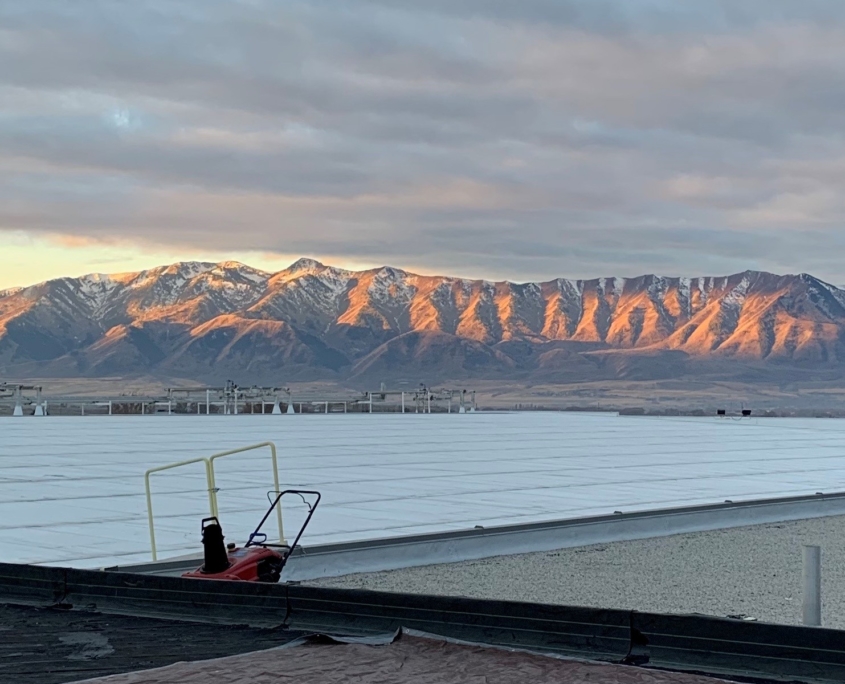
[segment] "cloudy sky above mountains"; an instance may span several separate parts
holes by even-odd
[[[806,271],[841,284],[845,236],[845,6],[840,0],[393,0],[176,1],[5,0],[0,12],[0,287],[79,272],[128,270],[181,258],[238,258],[276,270],[301,254],[352,267],[388,264],[430,273],[529,280],[559,276],[721,274],[752,268],[786,272]]]

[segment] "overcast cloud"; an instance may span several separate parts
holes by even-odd
[[[527,280],[557,276],[723,274],[748,268],[811,273],[841,284],[845,234],[845,4],[838,0],[435,0],[179,1],[7,0],[0,4],[0,229],[99,240],[130,240],[182,249],[282,252],[394,265],[440,272]]]

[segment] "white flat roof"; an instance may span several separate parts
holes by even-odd
[[[303,540],[306,545],[587,516],[690,505],[845,490],[845,421],[818,419],[746,419],[625,417],[605,413],[524,413],[231,416],[118,416],[5,418],[0,421],[0,560],[91,567],[151,559],[143,475],[147,468],[265,441],[277,444],[282,488],[317,489],[324,498]],[[201,465],[152,476],[159,558],[200,551],[199,523],[209,510]],[[217,468],[221,519],[228,541],[243,542],[267,508],[266,492],[272,488],[269,451],[256,452],[221,460]],[[291,536],[303,510],[285,502],[287,533]]]

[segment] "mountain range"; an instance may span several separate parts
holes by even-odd
[[[420,275],[389,267],[353,272],[303,258],[273,274],[235,262],[210,263],[184,262],[133,273],[62,278],[27,287],[0,291],[0,375],[40,377],[93,377],[140,374],[270,384],[293,380],[342,379],[368,381],[399,378],[430,382],[461,378],[520,378],[565,381],[598,378],[661,378],[692,373],[698,368],[717,368],[724,374],[757,372],[748,369],[845,369],[845,291],[809,275],[777,275],[753,270],[729,276],[688,278],[647,275],[634,278],[563,279],[523,284]]]

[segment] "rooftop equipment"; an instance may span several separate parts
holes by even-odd
[[[269,508],[244,546],[238,549],[233,543],[225,547],[221,524],[216,517],[203,518],[201,527],[204,550],[204,564],[196,570],[182,574],[187,578],[262,582],[271,583],[278,582],[287,560],[295,549],[321,498],[320,492],[305,490],[284,490],[273,499]],[[285,495],[298,495],[307,506],[308,513],[296,537],[291,545],[281,543],[275,544],[267,541],[267,534],[261,532],[261,528]],[[309,502],[306,496],[317,497]]]

